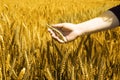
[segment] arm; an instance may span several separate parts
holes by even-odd
[[[112,8],[105,12],[101,15],[97,17],[87,21],[83,22],[79,24],[65,23],[64,23],[53,25],[53,27],[57,29],[63,34],[67,41],[67,42],[70,41],[74,40],[75,38],[79,36],[87,33],[88,34],[95,32],[97,32],[103,30],[110,29],[116,27],[120,25],[120,5],[117,6]],[[52,37],[62,43],[64,43],[64,41],[60,41],[62,40],[57,36],[55,35],[54,31],[53,31],[49,29],[48,31],[52,34]]]
[[[97,32],[103,30],[109,29],[119,26],[119,20],[115,14],[111,11],[109,11],[111,10],[107,11],[98,17],[95,18],[79,24],[77,24],[77,28],[78,26],[80,31],[81,29],[82,31],[80,34],[81,36],[81,33],[83,34]]]

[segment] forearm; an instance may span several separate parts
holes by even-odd
[[[95,18],[87,21],[77,25],[79,26],[77,27],[81,27],[79,29],[83,30],[82,34],[89,33],[97,32],[103,30],[109,29],[119,26],[119,18],[118,18],[120,15],[120,14],[117,14],[117,17],[115,13],[110,10],[107,11],[98,17]]]

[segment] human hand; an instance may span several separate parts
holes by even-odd
[[[52,37],[57,40],[61,43],[63,43],[68,42],[73,40],[80,35],[80,32],[76,24],[68,23],[60,23],[62,24],[58,24],[52,25],[52,27],[60,31],[63,35],[63,37],[67,40],[64,41],[57,36],[53,30],[49,28],[48,30],[51,34]]]

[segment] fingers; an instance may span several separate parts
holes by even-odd
[[[61,43],[63,43],[73,40],[75,35],[73,35],[72,31],[71,27],[72,29],[71,24],[73,27],[73,24],[67,23],[59,23],[61,24],[56,24],[51,26],[59,30],[64,36],[63,35],[63,40],[58,37],[52,29],[48,29],[48,30],[51,34],[52,37]]]
[[[62,23],[53,25],[52,26],[56,28],[61,28],[65,25]]]
[[[53,38],[61,43],[63,43],[67,42],[66,38],[64,36],[65,40],[65,41],[62,40],[57,36],[55,34],[51,29],[48,29],[48,30]]]
[[[48,28],[48,32],[52,35],[55,34],[50,28]]]
[[[72,32],[64,37],[64,41],[62,40],[57,36],[56,37],[55,33],[50,29],[47,30],[51,33],[51,35],[53,38],[61,43],[69,42],[70,41],[74,40],[77,36],[74,35],[74,32]]]
[[[66,27],[65,23],[59,23],[61,24],[56,24],[51,26],[59,30],[65,29]]]

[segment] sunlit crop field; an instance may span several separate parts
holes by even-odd
[[[116,5],[120,4],[120,0],[0,0],[0,80],[120,80],[120,28],[118,27],[114,29],[95,33],[88,35],[84,35],[69,43],[61,44],[53,39],[51,37],[47,30],[47,24],[53,24],[65,22],[72,23],[76,24],[90,19],[98,16],[110,8]]]

